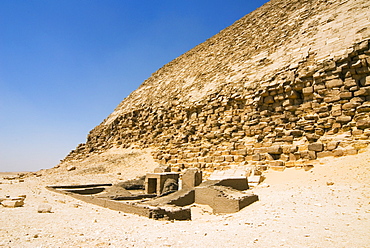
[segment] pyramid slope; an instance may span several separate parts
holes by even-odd
[[[145,106],[160,106],[165,105],[175,99],[186,105],[202,100],[205,96],[218,91],[225,85],[230,84],[241,89],[246,86],[268,80],[285,67],[295,66],[310,55],[313,63],[318,63],[326,59],[347,54],[347,49],[353,44],[370,37],[370,31],[368,27],[370,10],[368,1],[364,0],[338,1],[318,1],[313,0],[297,1],[283,1],[275,0],[267,3],[255,11],[242,18],[226,29],[159,69],[125,100],[118,107],[107,121],[108,123],[121,113]]]
[[[159,69],[136,90],[120,103],[113,113],[89,133],[86,144],[81,144],[66,157],[64,163],[87,158],[91,154],[98,154],[112,148],[152,148],[154,158],[159,162],[178,168],[196,167],[212,169],[249,164],[255,166],[284,168],[284,166],[301,166],[310,160],[325,156],[354,154],[369,144],[370,76],[369,41],[370,35],[370,3],[366,0],[302,0],[273,0],[247,15],[216,35]]]

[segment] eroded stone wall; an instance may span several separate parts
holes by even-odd
[[[107,125],[100,125],[93,129],[88,136],[86,144],[81,144],[66,157],[64,161],[83,159],[91,153],[99,153],[113,147],[132,147],[141,148],[150,147],[154,148],[153,156],[158,162],[180,169],[191,167],[198,167],[208,170],[227,168],[233,165],[247,164],[265,169],[269,167],[281,169],[287,167],[302,166],[308,161],[327,156],[339,156],[353,154],[366,147],[370,139],[370,61],[369,40],[364,40],[347,48],[347,54],[324,60],[318,63],[310,53],[298,63],[284,67],[272,77],[261,82],[247,84],[238,81],[221,86],[218,91],[191,105],[186,105],[174,99],[163,106],[144,106],[120,115]]]

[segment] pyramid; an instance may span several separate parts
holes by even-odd
[[[178,170],[196,166],[205,170],[226,169],[235,166],[249,165],[264,169],[270,168],[303,167],[312,160],[323,157],[356,154],[370,144],[370,52],[369,48],[370,30],[370,2],[366,0],[272,0],[156,71],[125,99],[116,108],[102,123],[89,132],[86,143],[80,145],[63,160],[62,164],[83,161],[92,155],[99,155],[112,149],[151,148],[154,160]]]

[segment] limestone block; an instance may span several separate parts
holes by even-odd
[[[312,143],[308,145],[308,150],[310,151],[314,151],[319,152],[323,151],[324,147],[325,146],[321,143],[315,142],[316,143]]]
[[[326,88],[325,84],[317,84],[315,85],[314,86],[314,91],[317,92],[321,90],[327,89]]]
[[[52,206],[49,204],[43,203],[45,204],[40,204],[38,207],[37,212],[40,213],[52,213]]]
[[[328,103],[330,103],[335,102],[340,100],[340,96],[338,93],[337,95],[329,96],[324,98],[324,101]]]
[[[369,42],[370,41],[367,40],[363,41],[355,45],[354,48],[355,51],[362,52],[368,50],[369,50]]]
[[[295,137],[300,137],[305,133],[301,130],[291,130],[290,132],[290,136],[291,135]]]
[[[247,159],[243,156],[237,155],[236,154],[233,158],[234,161],[237,162],[242,162],[246,160]]]
[[[225,157],[223,156],[215,156],[214,158],[214,162],[218,163],[223,162],[225,161]]]
[[[273,167],[283,167],[285,164],[285,162],[280,160],[272,160],[274,161],[269,161],[269,164],[270,168]]]
[[[357,112],[361,113],[366,112],[370,112],[370,102],[365,102],[367,103],[364,103],[356,109],[357,111]]]
[[[309,95],[313,93],[314,91],[313,87],[307,87],[302,89],[302,93],[305,95]]]
[[[343,149],[343,154],[344,156],[349,155],[355,155],[359,152],[353,147],[347,147]]]
[[[281,154],[280,157],[280,161],[281,159],[284,163],[285,162],[289,161],[289,155],[285,154]]]
[[[190,168],[186,170],[182,176],[182,188],[185,189],[192,188],[197,186],[201,184],[202,180],[202,171],[198,170],[200,169],[192,168]]]
[[[357,96],[366,96],[370,95],[370,86],[366,86],[368,87],[363,87],[359,89],[360,90],[354,92],[354,96],[356,97]]]
[[[357,84],[355,80],[351,78],[346,78],[344,82],[344,86],[348,88],[350,88],[356,86],[357,86]]]
[[[252,157],[253,162],[254,161],[258,161],[262,160],[262,158],[261,154],[257,153],[258,154],[253,154]]]
[[[370,128],[370,118],[363,118],[356,121],[356,127],[360,129],[363,129]]]
[[[300,153],[296,152],[297,153],[290,153],[289,156],[289,161],[295,161],[299,159],[300,157]]]
[[[212,208],[214,213],[233,213],[238,211],[244,207],[258,200],[258,198],[256,195],[246,194],[241,195],[239,191],[237,191],[220,186],[202,187],[200,186],[195,189],[195,203],[200,204],[208,205]]]
[[[226,158],[225,159],[225,162],[233,162],[233,155],[226,155],[222,157]]]
[[[67,172],[68,171],[76,170],[76,167],[74,166],[68,166],[67,168]]]
[[[330,156],[334,156],[334,152],[330,151],[321,151],[323,152],[319,152],[315,155],[317,155],[317,158],[321,158]]]
[[[325,118],[330,116],[329,112],[322,112],[324,113],[319,113],[319,117],[321,118]]]
[[[350,103],[346,103],[342,105],[342,109],[348,110],[349,109],[355,109],[362,104],[358,103],[359,102],[348,102]]]
[[[333,150],[333,153],[335,157],[339,157],[344,155],[344,149],[340,148]]]
[[[359,136],[363,134],[363,130],[359,129],[353,129],[355,130],[351,130],[353,131],[351,132],[353,136]]]
[[[283,153],[283,150],[281,146],[279,145],[275,145],[267,148],[267,153],[271,154],[275,154],[278,155]]]
[[[330,89],[333,88],[338,88],[344,85],[343,81],[340,79],[334,79],[330,80],[325,83],[326,87]]]
[[[248,154],[247,149],[241,149],[232,151],[231,150],[231,154],[234,155],[246,156]]]
[[[339,104],[332,106],[331,115],[335,117],[338,116],[340,116],[342,113],[342,106]]]
[[[306,138],[310,143],[315,142],[320,138],[320,136],[316,134],[307,133],[306,136]]]
[[[269,104],[274,103],[275,102],[273,97],[272,96],[268,96],[264,98],[264,103]]]
[[[285,167],[287,168],[291,168],[296,166],[296,161],[288,161],[286,162],[285,163]]]
[[[339,143],[339,141],[333,141],[329,142],[326,146],[326,148],[328,151],[332,151],[332,150],[336,149]]]
[[[249,176],[248,179],[248,183],[249,187],[255,187],[261,182],[262,178],[261,176],[257,175],[252,175],[254,176]]]
[[[343,115],[338,117],[337,116],[336,121],[339,123],[343,123],[341,124],[349,122],[352,120],[351,116],[347,116]]]
[[[325,134],[325,130],[321,128],[315,128],[315,134],[321,136]]]
[[[284,166],[271,166],[269,167],[271,170],[278,171],[284,171],[286,167]]]
[[[7,199],[2,201],[1,204],[4,207],[13,208],[18,207],[22,207],[24,204],[24,198],[15,198],[11,199]]]
[[[349,90],[349,91],[353,92],[359,90],[359,87],[357,86],[352,86],[354,87],[350,87]]]

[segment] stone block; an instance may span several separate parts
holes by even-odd
[[[359,102],[348,102],[350,103],[346,103],[342,105],[342,109],[346,110],[355,109],[362,104],[358,103]]]
[[[4,207],[10,208],[21,207],[24,205],[24,198],[15,198],[13,199],[7,199],[2,201],[1,204]]]
[[[289,155],[285,154],[281,154],[280,156],[280,160],[284,161],[285,162],[289,161]]]
[[[339,94],[337,95],[329,96],[324,98],[324,101],[328,103],[330,103],[338,101],[341,99]]]
[[[291,130],[290,132],[290,136],[291,135],[295,137],[300,137],[305,133],[301,130]]]
[[[348,88],[352,87],[357,86],[357,84],[355,80],[351,78],[346,78],[344,82],[344,86]]]
[[[368,101],[367,103],[363,103],[362,105],[358,107],[356,111],[359,113],[370,112],[370,104]]]
[[[215,156],[214,158],[214,162],[218,163],[223,162],[225,161],[225,157],[223,156]]]
[[[370,76],[368,76],[366,77],[361,79],[360,82],[361,86],[370,86]]]
[[[306,95],[312,94],[314,91],[313,87],[305,87],[307,88],[303,88],[302,91],[303,94]]]
[[[248,179],[248,183],[249,187],[255,187],[261,182],[262,178],[260,175],[252,175],[254,176],[249,176]]]
[[[281,146],[279,145],[275,145],[267,148],[267,153],[271,154],[278,155],[283,153],[283,150]]]
[[[224,155],[226,156],[222,156],[224,157],[226,162],[233,162],[234,160],[233,159],[233,155]]]
[[[245,156],[247,155],[247,149],[238,149],[240,150],[236,150],[232,151],[232,155],[236,155]]]
[[[343,149],[343,154],[344,156],[351,155],[355,155],[359,152],[353,147],[347,147]]]
[[[300,158],[300,154],[299,153],[295,154],[296,153],[290,153],[289,156],[289,161],[295,161],[299,159]]]
[[[275,102],[273,97],[272,96],[268,96],[264,98],[264,103],[269,104],[274,103]]]
[[[366,96],[370,95],[370,86],[366,87],[363,87],[359,89],[360,90],[354,92],[354,95],[355,97],[360,96]]]
[[[282,138],[282,141],[290,143],[293,142],[294,138],[293,136],[286,136]]]
[[[287,161],[289,162],[285,162],[285,166],[286,168],[290,168],[295,167],[296,163],[295,165],[295,161]]]
[[[202,182],[202,171],[196,168],[189,168],[183,173],[182,178],[182,188],[185,189],[189,189],[197,186],[201,184]]]
[[[285,163],[283,162],[285,161],[277,160],[272,160],[274,161],[269,161],[269,164],[270,168],[273,167],[283,167]]]
[[[352,98],[353,94],[353,93],[348,91],[346,92],[341,92],[340,94],[340,98],[343,99],[348,99]]]
[[[351,132],[353,136],[359,136],[363,134],[363,130],[359,129],[354,129],[356,130],[352,130],[352,132]]]
[[[321,158],[330,156],[334,156],[334,152],[330,151],[321,151],[323,152],[319,152],[315,155],[317,155],[317,158]]]
[[[233,161],[234,160],[236,162],[242,162],[246,160],[247,159],[243,156],[238,155],[234,155]]]
[[[278,171],[284,171],[286,167],[284,166],[271,166],[269,167],[271,170]]]
[[[40,213],[52,213],[52,206],[49,204],[43,203],[45,204],[40,204],[38,207],[37,212]]]
[[[363,129],[370,128],[370,118],[363,118],[356,121],[356,127],[360,129]]]
[[[307,159],[311,160],[315,160],[317,158],[316,153],[315,151],[308,151],[308,155]]]
[[[339,143],[339,141],[333,141],[329,142],[326,146],[326,148],[328,151],[332,151],[332,150],[336,149]]]
[[[352,117],[351,116],[347,116],[343,115],[338,117],[337,116],[336,121],[339,123],[343,123],[341,124],[346,123],[347,123],[351,121],[352,119]]]
[[[237,191],[220,186],[212,186],[206,187],[201,185],[195,189],[195,203],[199,204],[208,205],[212,208],[214,213],[232,213],[237,212],[244,207],[258,200],[258,198],[256,195],[246,194],[242,194],[238,191]]]
[[[257,153],[258,154],[253,154],[252,157],[253,162],[254,161],[258,161],[262,160],[261,154]]]
[[[330,80],[325,83],[326,87],[330,89],[333,88],[338,88],[344,85],[343,81],[340,79],[334,79]]]
[[[337,149],[333,151],[333,153],[335,157],[339,157],[344,155],[344,151],[341,147],[340,149]]]

